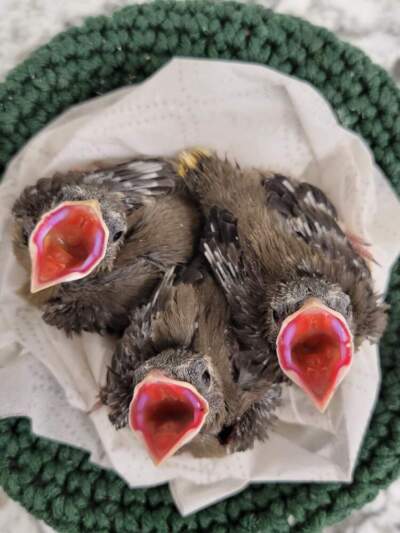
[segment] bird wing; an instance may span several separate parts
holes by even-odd
[[[372,257],[366,248],[361,246],[359,239],[345,232],[339,221],[337,212],[334,206],[322,191],[311,184],[304,182],[299,182],[281,175],[276,174],[263,180],[263,184],[266,194],[266,204],[268,209],[277,214],[293,237],[303,240],[309,246],[318,250],[331,259],[341,259],[351,266],[362,270],[369,274],[368,266],[366,261]]]
[[[153,319],[165,305],[168,292],[172,285],[174,277],[174,269],[170,268],[166,273],[164,277],[150,302],[134,311],[131,317],[131,321],[122,338],[119,342],[112,358],[111,364],[108,368],[105,386],[101,389],[99,395],[102,402],[110,408],[109,419],[117,429],[124,427],[127,423],[129,408],[135,384],[133,379],[135,370],[148,359],[157,354],[153,344]]]
[[[124,201],[128,208],[134,208],[142,204],[146,198],[158,196],[163,196],[175,188],[176,184],[176,172],[172,164],[165,159],[161,158],[154,158],[138,157],[115,165],[87,172],[81,174],[82,180],[85,184],[92,185],[101,185],[109,187],[112,191],[124,193]]]
[[[113,370],[117,371],[116,366],[120,367],[135,369],[151,357],[156,355],[153,342],[153,336],[154,322],[159,313],[166,308],[173,283],[175,274],[175,268],[171,268],[166,271],[163,278],[150,301],[141,307],[135,309],[132,314],[130,323],[121,341],[125,349],[125,355],[124,360],[113,361]]]
[[[223,290],[231,311],[232,332],[237,340],[239,348],[232,353],[232,361],[239,385],[246,390],[255,389],[263,391],[266,385],[271,383],[277,378],[277,369],[276,358],[264,338],[264,328],[260,311],[263,305],[263,298],[265,291],[263,278],[255,263],[251,262],[249,257],[244,260],[237,229],[237,222],[229,211],[211,207],[206,224],[205,235],[202,245],[204,254],[216,278]]]
[[[128,212],[143,204],[148,198],[166,195],[176,187],[176,172],[172,164],[165,159],[159,158],[152,158],[138,157],[124,162],[99,168],[82,170],[74,170],[64,173],[57,172],[51,177],[41,178],[33,185],[26,187],[13,206],[13,215],[17,218],[31,217],[34,221],[43,213],[43,206],[51,206],[53,201],[61,194],[64,188],[70,185],[82,185],[120,193]]]
[[[200,254],[195,256],[193,260],[187,265],[183,265],[180,270],[178,275],[177,280],[180,283],[192,285],[194,284],[198,284],[203,281],[209,276],[210,272],[207,261],[203,255]]]
[[[143,304],[153,293],[163,275],[159,266],[144,257],[140,257],[115,268],[111,271],[88,277],[73,283],[63,284],[57,291],[45,304],[43,318],[47,323],[65,331],[69,335],[86,331],[94,331],[101,334],[111,333],[121,335],[132,321],[129,312],[133,307]]]
[[[242,337],[248,338],[258,334],[258,320],[256,314],[256,306],[253,298],[260,294],[260,290],[255,290],[254,295],[249,292],[255,289],[254,285],[261,284],[256,288],[261,289],[262,281],[256,275],[254,282],[243,261],[243,255],[237,231],[237,221],[229,211],[214,206],[210,210],[206,223],[202,244],[203,252],[216,278],[224,292],[231,309],[233,321],[241,330]]]

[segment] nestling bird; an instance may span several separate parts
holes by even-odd
[[[174,186],[175,168],[167,160],[152,158],[138,158],[103,169],[71,172],[40,179],[36,184],[25,189],[15,203],[12,212],[15,221],[14,246],[16,257],[30,274],[31,284],[23,291],[30,301],[40,306],[44,311],[43,318],[49,324],[65,330],[68,334],[89,331],[122,333],[128,322],[128,312],[135,305],[140,305],[149,298],[167,269],[186,262],[191,258],[197,240],[200,217],[192,202],[181,194],[168,194]]]
[[[336,209],[322,191],[315,186],[280,175],[256,169],[245,170],[204,150],[194,150],[181,155],[180,175],[186,187],[199,202],[207,219],[203,248],[210,265],[223,289],[232,311],[233,332],[241,345],[235,363],[240,385],[247,390],[261,390],[284,378],[277,365],[291,379],[303,388],[321,411],[326,408],[335,390],[350,366],[354,353],[364,340],[377,341],[383,332],[386,324],[386,307],[375,292],[368,262],[372,257],[364,242],[347,232],[338,218]]]
[[[264,440],[271,426],[273,409],[279,401],[280,389],[275,387],[260,395],[241,391],[232,378],[231,355],[235,348],[235,341],[229,337],[227,329],[229,311],[223,294],[199,261],[194,260],[174,286],[172,270],[167,273],[151,302],[133,312],[131,323],[120,340],[107,375],[107,382],[100,394],[101,401],[110,408],[110,421],[118,429],[128,425],[142,436],[156,465],[165,460],[178,450],[187,450],[196,456],[216,457],[252,447],[255,439]]]

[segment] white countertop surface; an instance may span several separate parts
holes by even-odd
[[[400,0],[303,0],[248,0],[248,3],[258,3],[274,9],[279,12],[291,14],[305,18],[314,24],[324,26],[338,34],[342,38],[364,50],[373,60],[387,69],[400,84]],[[0,0],[0,80],[4,78],[7,72],[30,54],[33,49],[45,43],[57,33],[81,22],[86,16],[100,14],[109,14],[117,8],[135,2],[124,0],[20,0]],[[327,529],[326,533],[395,533],[400,531],[400,479],[385,491],[381,491],[375,501],[365,507],[337,526]],[[14,501],[10,500],[0,488],[0,533],[52,533],[52,529],[35,519]]]

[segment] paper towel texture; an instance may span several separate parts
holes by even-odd
[[[0,302],[0,417],[22,415],[32,417],[33,432],[90,450],[92,461],[104,466],[111,466],[132,486],[148,486],[168,482],[179,510],[187,514],[240,490],[253,481],[350,481],[357,454],[375,402],[379,384],[378,349],[366,343],[357,353],[351,370],[324,415],[318,413],[300,390],[293,386],[284,390],[282,407],[278,410],[279,421],[267,443],[258,443],[253,450],[220,459],[195,459],[188,455],[175,456],[159,467],[153,465],[142,445],[128,429],[117,431],[110,425],[105,407],[88,414],[96,402],[99,387],[112,354],[114,341],[90,334],[70,339],[41,320],[39,311],[28,306],[16,293],[26,276],[12,254],[10,207],[25,185],[33,183],[40,177],[90,163],[128,158],[136,154],[171,155],[183,148],[195,145],[208,146],[244,165],[260,166],[310,182],[320,187],[334,203],[347,227],[372,244],[372,252],[380,266],[372,266],[377,291],[385,291],[391,266],[400,251],[400,205],[393,191],[374,165],[370,153],[357,136],[339,127],[330,107],[313,88],[304,83],[261,66],[228,62],[176,59],[141,85],[125,88],[72,109],[48,126],[29,143],[11,163],[0,188]]]

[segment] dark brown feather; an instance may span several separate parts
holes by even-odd
[[[273,412],[279,399],[279,394],[269,395],[269,402],[254,402],[254,396],[242,391],[234,381],[232,373],[231,358],[235,344],[228,331],[229,310],[224,298],[210,276],[204,272],[203,262],[194,260],[188,268],[196,281],[187,283],[183,274],[175,286],[170,285],[171,277],[167,274],[151,303],[135,311],[131,318],[131,322],[119,344],[107,376],[107,382],[100,395],[102,400],[110,409],[110,419],[117,429],[127,424],[128,410],[135,386],[151,369],[158,369],[172,378],[191,383],[209,403],[209,411],[205,426],[197,437],[184,448],[197,456],[220,456],[230,452],[251,447],[256,439],[266,438]],[[249,424],[253,409],[258,412],[258,421],[252,428]],[[222,443],[220,433],[224,433],[229,427],[229,438]],[[208,374],[209,384],[203,382],[204,371]],[[195,268],[201,269],[201,275],[194,275]]]
[[[248,388],[268,387],[268,380],[264,379],[263,368],[276,369],[275,341],[281,324],[285,317],[297,310],[306,298],[314,295],[345,316],[353,332],[356,348],[367,338],[375,342],[382,333],[386,323],[385,306],[374,291],[372,277],[367,263],[343,230],[335,208],[323,192],[314,186],[272,173],[254,169],[242,170],[239,165],[223,160],[212,154],[196,155],[199,159],[197,166],[182,174],[182,182],[200,205],[207,219],[204,245],[205,255],[231,306],[233,330],[240,341],[240,350],[237,357],[239,377]],[[273,371],[266,374],[275,382],[277,372]]]
[[[111,234],[122,233],[122,237],[116,243],[110,238],[105,257],[96,271],[82,280],[61,284],[31,296],[28,285],[24,290],[28,300],[42,308],[45,321],[71,334],[86,331],[108,332],[121,334],[128,323],[128,313],[134,307],[143,303],[149,298],[168,267],[184,264],[190,259],[197,244],[200,221],[200,215],[194,204],[182,194],[173,192],[176,179],[174,167],[168,160],[153,158],[137,158],[103,169],[71,172],[41,179],[35,185],[26,188],[12,208],[15,222],[14,237],[14,249],[18,260],[30,275],[30,258],[27,244],[29,236],[42,214],[63,201],[81,199],[98,199],[103,216]]]

